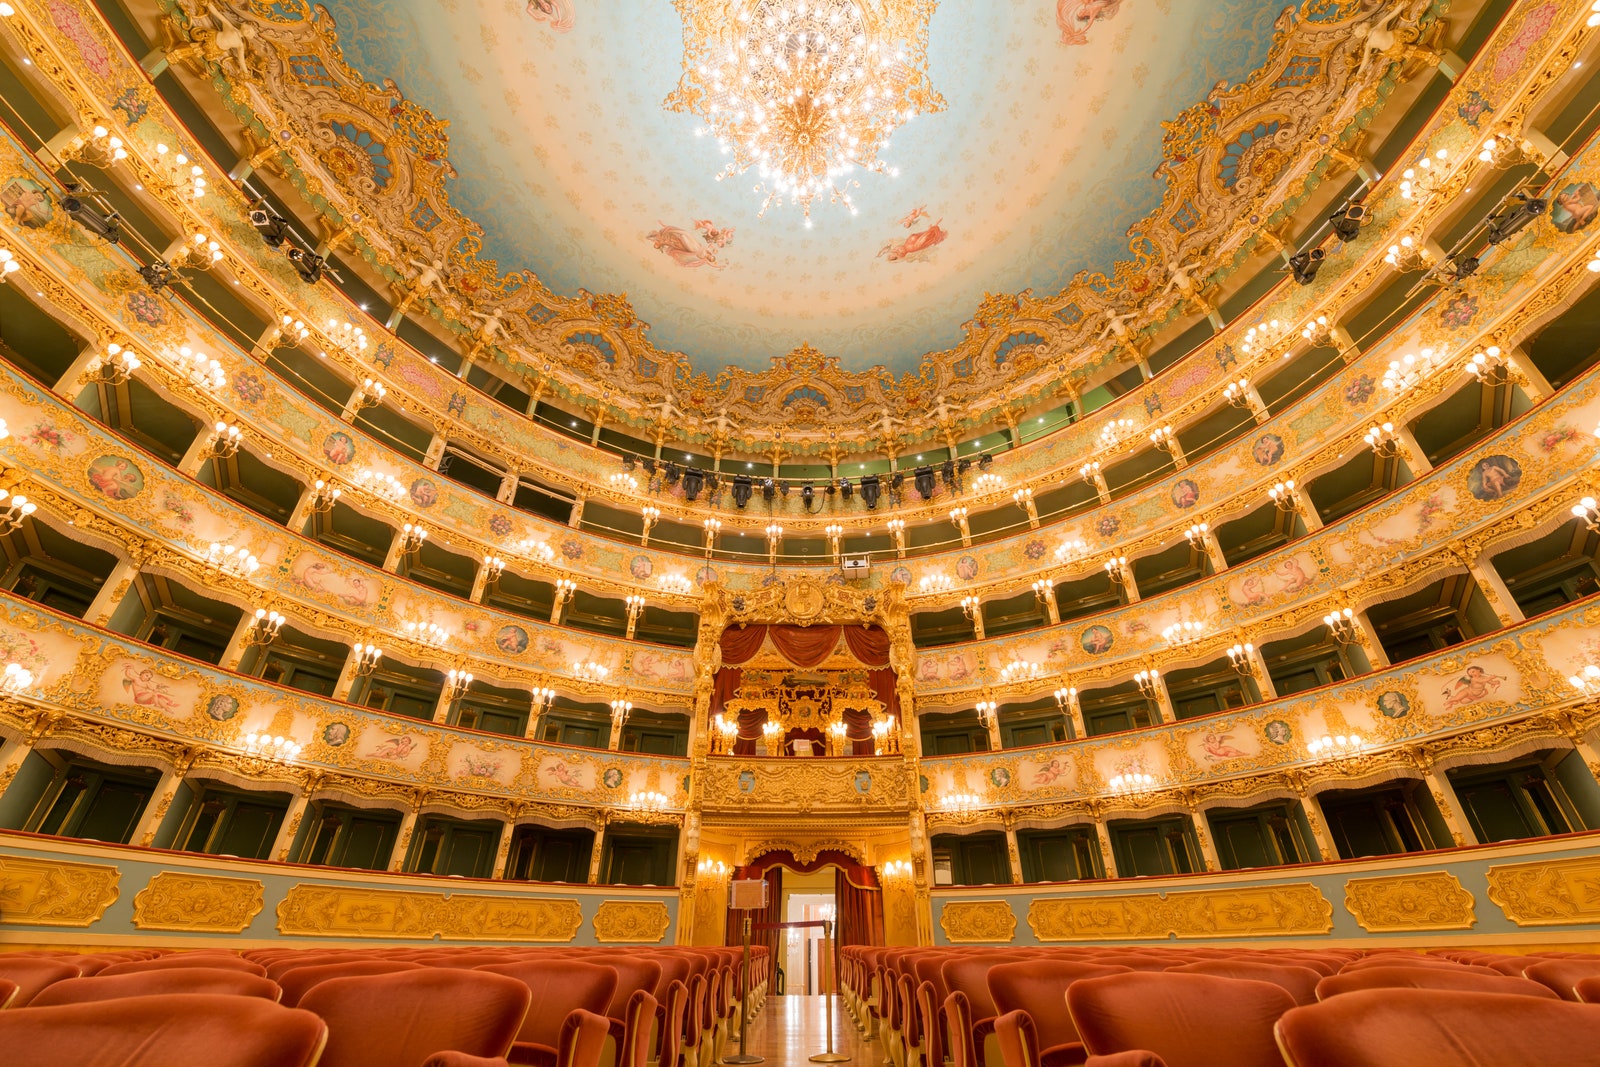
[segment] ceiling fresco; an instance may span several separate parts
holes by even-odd
[[[681,75],[683,26],[674,4],[583,0],[459,0],[433,5],[394,0],[334,0],[326,4],[345,60],[371,84],[391,82],[404,98],[448,122],[449,203],[484,228],[482,257],[497,259],[500,270],[530,269],[557,294],[625,293],[659,349],[684,352],[697,369],[714,372],[728,363],[757,371],[804,342],[835,358],[845,370],[914,370],[927,351],[951,347],[988,292],[1055,293],[1084,267],[1107,271],[1128,253],[1128,228],[1160,205],[1164,189],[1162,121],[1173,119],[1219,83],[1243,82],[1267,58],[1284,0],[1042,0],[1001,4],[946,0],[934,10],[928,32],[928,77],[948,107],[906,124],[885,155],[899,177],[863,174],[853,196],[857,212],[819,203],[809,230],[800,211],[785,205],[760,216],[755,174],[715,181],[724,161],[713,138],[695,136],[700,119],[664,106]]]

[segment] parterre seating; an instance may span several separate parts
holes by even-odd
[[[69,978],[51,984],[34,996],[29,1006],[40,1007],[93,1002],[131,997],[166,996],[184,994],[207,994],[257,997],[281,1003],[281,988],[263,976],[226,969],[193,967],[160,971]]]
[[[433,1053],[453,1050],[481,1056],[505,1056],[530,1006],[529,989],[513,978],[482,972],[443,967],[365,976],[334,978],[315,985],[301,1001],[302,1007],[326,1020],[329,1036],[321,1067],[419,1067]]]

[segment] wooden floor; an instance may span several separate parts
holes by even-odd
[[[827,1049],[827,1034],[825,1015],[825,998],[821,996],[773,996],[768,999],[765,1009],[750,1024],[747,1035],[747,1049],[750,1054],[764,1057],[767,1067],[814,1067],[808,1058]],[[835,1001],[834,1050],[850,1057],[850,1067],[881,1067],[882,1051],[876,1042],[864,1042],[844,1010],[841,1002]],[[737,1054],[737,1033],[726,1050],[729,1055]]]

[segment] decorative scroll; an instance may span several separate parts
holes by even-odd
[[[1333,906],[1313,883],[1293,883],[1165,894],[1133,894],[1034,899],[1027,917],[1037,939],[1043,942],[1251,937],[1326,934],[1332,929]]]
[[[584,921],[577,899],[549,899],[417,891],[396,891],[301,883],[291,888],[277,908],[278,928],[284,935],[334,937],[532,942],[571,942]]]
[[[101,919],[108,907],[118,899],[120,872],[115,866],[37,859],[11,855],[0,855],[0,925],[89,927]]]
[[[1351,879],[1346,883],[1345,907],[1363,928],[1372,932],[1469,929],[1477,922],[1472,894],[1465,890],[1457,878],[1448,872],[1436,871],[1371,878]]]
[[[258,880],[220,877],[167,871],[156,874],[134,898],[134,925],[142,929],[229,933],[240,933],[248,927],[264,906],[264,885]]]
[[[1600,923],[1600,857],[1591,856],[1491,867],[1488,872],[1489,897],[1511,921],[1520,926],[1578,925]]]
[[[603,943],[659,943],[670,928],[672,920],[666,904],[659,901],[626,901],[608,900],[601,903],[592,921],[597,941]]]
[[[980,900],[976,901],[954,901],[946,904],[941,913],[940,925],[951,944],[975,943],[1009,943],[1013,941],[1017,922],[1016,916],[1009,904],[1002,900]]]

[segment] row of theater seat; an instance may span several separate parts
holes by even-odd
[[[265,949],[233,952],[0,953],[0,1044],[5,1061],[37,1067],[430,1067],[712,1067],[738,1027],[742,968],[736,949],[620,946],[612,949],[548,948]],[[753,949],[747,1011],[757,1011],[766,995],[768,959],[764,948]]]
[[[840,974],[848,1012],[867,1039],[880,1039],[888,1067],[1365,1067],[1600,1067],[1600,955],[1563,952],[1505,955],[1472,951],[1163,949],[1106,946],[1026,949],[843,948]]]

